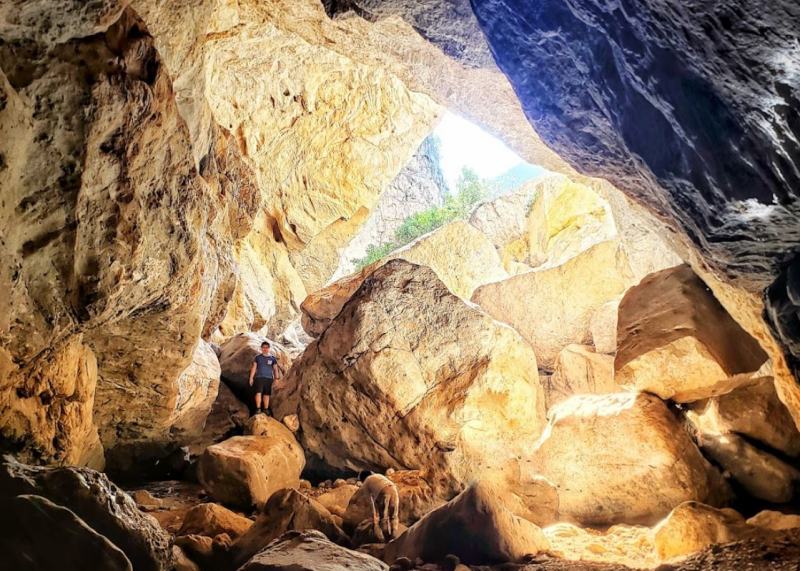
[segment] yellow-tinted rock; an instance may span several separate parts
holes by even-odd
[[[754,533],[755,529],[747,525],[743,517],[732,509],[716,509],[698,502],[690,501],[677,506],[654,530],[655,546],[660,560],[669,560],[688,556],[714,544],[725,543],[745,538]]]
[[[303,451],[290,431],[279,422],[270,419],[272,424],[270,433],[259,436],[238,436],[208,447],[198,462],[198,480],[215,499],[227,505],[248,509],[262,506],[273,493],[281,488],[298,486],[300,474],[305,464]]]
[[[548,548],[547,540],[539,527],[532,523],[516,516],[507,508],[503,491],[493,485],[479,481],[474,483],[448,503],[431,512],[386,546],[385,559],[390,562],[399,557],[406,557],[414,561],[417,557],[430,562],[443,562],[446,556],[455,555],[466,564],[486,564],[500,561],[514,562]]]
[[[65,465],[85,465],[98,469],[103,469],[103,450],[92,415],[97,377],[97,367],[94,353],[81,342],[80,336],[76,336],[59,348],[42,354],[28,366],[4,378],[0,384],[0,433],[5,440],[18,443],[20,458]]]
[[[551,409],[549,423],[536,449],[532,451],[527,469],[544,476],[555,484],[559,493],[561,519],[586,525],[637,524],[651,524],[658,520],[683,501],[694,500],[717,504],[726,498],[728,491],[719,473],[704,458],[679,421],[661,400],[650,394],[619,394],[574,396]]]
[[[550,552],[560,558],[572,561],[586,561],[618,564],[633,568],[652,569],[659,563],[656,553],[651,529],[643,526],[616,525],[602,531],[576,526],[569,523],[561,522],[544,528],[543,531],[550,544]]]
[[[473,295],[472,300],[493,317],[512,326],[532,345],[541,366],[552,367],[562,347],[573,343],[584,344],[590,341],[590,320],[595,311],[605,303],[623,293],[630,284],[632,278],[623,249],[614,240],[599,243],[560,266],[547,269],[530,271],[502,281],[480,286]]]
[[[590,347],[579,345],[568,345],[559,353],[553,374],[545,384],[545,392],[548,409],[558,403],[575,394],[601,394],[617,392],[618,388],[614,381],[613,357],[595,353]]]
[[[179,439],[193,438],[199,436],[202,432],[207,418],[217,397],[219,387],[221,368],[216,354],[209,344],[201,339],[198,343],[193,355],[192,362],[177,380],[177,393],[175,397],[175,402],[171,407],[174,412],[168,423],[180,434]]]
[[[786,514],[777,511],[765,510],[746,520],[748,524],[757,527],[777,531],[796,528],[800,527],[800,515]]]
[[[762,377],[726,394],[696,403],[691,409],[688,414],[693,423],[703,432],[713,434],[738,433],[792,457],[800,456],[800,434],[787,408],[778,397],[773,379],[769,377]]]
[[[767,357],[756,341],[736,323],[708,290],[706,286],[686,264],[652,274],[628,291],[620,302],[618,324],[618,349],[615,361],[615,379],[618,384],[654,393],[664,399],[689,402],[728,392],[741,385],[763,365]]]
[[[366,278],[383,264],[392,259],[401,259],[431,268],[450,291],[464,299],[468,299],[479,285],[507,278],[496,250],[483,233],[464,221],[456,220],[422,237],[403,248],[393,252],[385,258],[366,267],[361,270],[309,295],[302,304],[303,324],[307,332],[312,335],[319,335]]]
[[[300,437],[305,449],[332,467],[354,470],[382,468],[427,468],[437,476],[430,484],[438,494],[459,489],[472,478],[487,471],[512,469],[513,459],[531,446],[544,424],[543,392],[538,380],[535,354],[520,336],[449,292],[431,269],[393,259],[373,272],[320,336],[294,364],[286,379],[287,389],[273,395],[276,418],[298,413],[301,427]]]

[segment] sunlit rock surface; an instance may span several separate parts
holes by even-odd
[[[791,457],[800,456],[800,435],[786,407],[778,398],[773,379],[768,376],[753,381],[727,394],[698,402],[691,407],[688,413],[689,418],[702,432],[719,434],[730,433],[737,433],[765,447],[771,448]]]
[[[561,349],[569,344],[590,342],[590,318],[599,307],[623,293],[632,283],[633,279],[624,250],[617,241],[606,241],[598,244],[559,266],[526,272],[501,281],[479,287],[471,299],[494,318],[515,328],[533,347],[540,365],[552,367]]]
[[[454,499],[428,514],[399,537],[387,545],[385,555],[386,561],[393,561],[398,557],[406,557],[413,561],[419,556],[423,561],[442,562],[449,555],[454,555],[464,562],[470,564],[487,564],[520,560],[523,556],[535,554],[548,548],[547,540],[539,527],[530,522],[516,516],[506,507],[502,491],[487,483],[479,481],[472,484]]]
[[[466,300],[470,298],[477,287],[483,284],[504,279],[507,275],[496,250],[484,234],[465,221],[455,220],[421,237],[410,244],[393,252],[384,258],[309,295],[302,304],[303,324],[307,332],[312,335],[319,335],[336,315],[354,292],[376,269],[390,260],[399,259],[429,267],[451,292]]]
[[[683,402],[690,402],[733,390],[749,375],[754,375],[767,360],[767,356],[755,340],[734,321],[690,267],[683,265],[652,274],[627,292],[620,303],[617,332],[618,346],[615,361],[615,379],[618,384],[654,393],[663,398]]]
[[[544,382],[546,399],[548,409],[573,395],[580,394],[600,394],[618,392],[618,387],[614,381],[613,357],[594,352],[591,347],[579,345],[568,345],[559,354],[554,367],[554,371],[548,380]]]
[[[305,463],[303,452],[290,431],[275,419],[270,419],[270,433],[254,436],[238,436],[208,447],[198,462],[198,480],[215,499],[227,505],[249,510],[253,506],[260,508],[277,489],[296,486]]]
[[[710,545],[730,542],[758,534],[758,528],[749,526],[740,514],[730,509],[717,509],[699,502],[690,501],[677,506],[654,530],[654,536],[656,552],[661,560],[671,560],[695,553]]]
[[[423,142],[412,157],[382,194],[358,233],[341,253],[341,259],[334,278],[352,273],[355,268],[354,261],[365,256],[370,245],[376,247],[395,241],[395,231],[401,226],[405,219],[417,213],[443,204],[449,190],[441,169],[438,139],[430,135]]]
[[[358,289],[320,337],[295,363],[286,380],[289,388],[274,395],[276,417],[298,413],[302,430],[299,437],[305,449],[330,467],[355,470],[381,468],[426,468],[438,479],[430,484],[437,490],[456,490],[484,471],[509,469],[513,458],[532,445],[544,425],[544,396],[539,382],[535,354],[520,336],[451,294],[431,269],[394,259],[375,271]]]
[[[575,396],[550,410],[550,422],[525,468],[548,478],[558,487],[561,519],[586,525],[605,526],[619,523],[653,524],[683,501],[695,500],[717,505],[727,499],[728,490],[720,474],[704,458],[673,412],[659,399],[650,394],[619,394]]]

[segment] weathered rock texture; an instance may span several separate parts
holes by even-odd
[[[268,500],[252,527],[232,545],[231,550],[234,564],[238,567],[269,545],[274,540],[288,531],[298,531],[315,530],[325,535],[329,540],[339,544],[348,544],[349,540],[327,509],[316,501],[293,489],[282,489],[275,492]]]
[[[594,246],[559,266],[527,272],[502,281],[481,286],[475,291],[472,300],[493,317],[514,327],[533,347],[541,366],[552,367],[561,349],[567,345],[591,342],[590,321],[592,314],[602,305],[621,294],[631,285],[633,279],[623,247],[615,241],[605,241]]]
[[[122,551],[105,537],[94,530],[72,512],[40,496],[32,495],[21,495],[0,500],[0,546],[3,550],[3,565],[9,569],[33,571],[37,569],[95,569],[99,571],[133,571],[131,563]]]
[[[198,466],[198,480],[214,498],[225,504],[245,509],[262,506],[277,489],[298,485],[300,474],[305,464],[303,452],[289,429],[273,419],[267,419],[271,426],[268,434],[257,436],[238,436],[208,447],[201,457]]]
[[[386,547],[385,561],[393,561],[399,557],[406,557],[413,561],[418,557],[424,561],[443,562],[448,555],[454,555],[466,564],[486,564],[517,561],[528,555],[534,555],[548,547],[548,542],[538,526],[513,514],[505,505],[502,490],[481,481],[474,483],[450,502],[429,513]]]
[[[437,137],[429,136],[423,142],[409,161],[382,194],[364,224],[342,253],[340,263],[334,278],[349,274],[355,269],[354,261],[365,256],[369,246],[380,246],[394,241],[396,231],[407,217],[435,206],[441,206],[449,191],[439,164],[439,143]]]
[[[544,425],[544,402],[533,351],[518,334],[494,321],[449,292],[430,269],[401,260],[391,260],[367,278],[320,337],[295,364],[287,377],[287,389],[274,397],[277,418],[296,412],[300,417],[302,447],[330,467],[345,469],[427,468],[439,479],[431,484],[436,490],[457,490],[474,476],[490,469],[506,469],[513,458],[532,444]]]
[[[579,345],[568,345],[559,354],[555,364],[554,371],[548,380],[544,382],[546,401],[548,409],[569,397],[578,394],[601,394],[617,392],[618,388],[614,380],[613,357],[596,353],[590,347]]]
[[[560,517],[586,525],[609,525],[617,523],[653,524],[683,501],[694,500],[716,505],[726,499],[727,489],[719,473],[704,458],[677,418],[660,399],[650,394],[619,394],[575,396],[552,409],[548,426],[531,457],[529,469],[544,476],[558,486]]]
[[[615,377],[618,384],[651,392],[665,399],[688,402],[730,391],[741,382],[730,378],[737,375],[744,377],[756,373],[768,358],[755,339],[734,321],[701,280],[687,264],[653,273],[627,292],[620,303],[617,331],[618,347],[615,360]]]
[[[23,465],[6,456],[0,465],[0,499],[7,500],[15,496],[26,495],[40,496],[71,511],[96,532],[106,538],[125,554],[136,570],[165,571],[171,568],[170,538],[153,518],[141,512],[129,496],[108,480],[105,475],[86,468],[45,468]]]
[[[471,4],[501,69],[510,77],[527,115],[544,141],[561,157],[585,174],[603,177],[668,220],[699,255],[692,255],[693,265],[736,319],[759,340],[775,362],[780,397],[789,405],[796,422],[800,422],[800,389],[795,379],[800,366],[800,321],[797,316],[796,276],[800,263],[797,253],[800,248],[799,148],[796,52],[789,49],[800,21],[800,9],[791,1],[774,2],[765,8],[755,1],[673,6],[651,0],[624,7],[589,0],[527,3],[520,0],[487,0]],[[753,34],[757,29],[769,30],[769,35]],[[765,300],[761,292],[770,286]]]
[[[720,434],[737,433],[755,442],[760,442],[764,447],[771,448],[791,457],[800,456],[800,435],[785,405],[779,400],[773,379],[769,377],[757,379],[727,394],[695,403],[687,414],[691,420],[702,432]]]
[[[429,267],[451,292],[468,300],[479,285],[503,279],[507,276],[497,252],[485,235],[465,221],[457,220],[445,225],[353,274],[340,279],[306,297],[301,306],[303,313],[302,323],[307,333],[318,337],[362,283],[378,268],[390,260],[399,259]]]
[[[344,548],[331,542],[321,533],[314,530],[301,532],[293,531],[284,535],[255,556],[241,567],[241,571],[388,571],[388,565],[369,555]]]

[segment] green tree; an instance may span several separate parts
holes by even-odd
[[[386,256],[395,250],[440,227],[449,222],[468,216],[475,205],[487,196],[487,182],[482,179],[471,169],[464,167],[461,172],[458,180],[455,194],[450,194],[446,199],[444,205],[437,207],[432,207],[407,217],[395,232],[395,240],[389,243],[381,245],[369,245],[365,256],[361,258],[352,260],[358,270]]]

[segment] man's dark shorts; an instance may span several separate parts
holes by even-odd
[[[254,388],[256,393],[265,394],[269,396],[271,395],[273,382],[274,379],[270,378],[262,377],[254,377]]]

